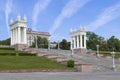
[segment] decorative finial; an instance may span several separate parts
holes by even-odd
[[[12,18],[10,21],[10,24],[14,23],[13,22]]]
[[[21,16],[19,14],[17,17],[17,21],[20,21],[21,20]]]
[[[86,31],[86,26],[85,27],[84,25],[83,30]]]
[[[82,26],[80,26],[80,31],[82,31]]]
[[[74,29],[74,32],[76,32],[76,29]]]
[[[25,15],[24,16],[23,18],[24,22],[27,22],[27,19]]]
[[[73,32],[73,29],[71,27],[70,32]]]

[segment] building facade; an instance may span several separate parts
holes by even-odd
[[[50,34],[47,32],[43,32],[35,31],[30,28],[28,28],[27,31],[27,42],[28,46],[31,46],[34,41],[36,38],[38,36],[42,38],[46,38],[49,42],[50,40]]]

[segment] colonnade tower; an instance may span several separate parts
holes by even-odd
[[[24,44],[22,45],[27,45],[27,38],[26,31],[27,23],[27,19],[25,15],[23,18],[23,20],[21,20],[21,16],[17,16],[17,20],[15,21],[14,22],[11,18],[10,23],[10,27],[11,41],[11,46],[18,45],[18,44],[20,45]],[[16,46],[15,47],[16,49]]]
[[[82,52],[82,53],[86,51],[86,28],[84,27],[80,27],[80,29],[78,30],[71,29],[70,31],[71,41],[71,50],[75,50],[74,51],[76,50],[76,52]]]

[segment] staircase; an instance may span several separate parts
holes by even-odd
[[[64,64],[68,63],[66,62],[71,59],[75,61],[75,65],[84,64],[92,64],[94,69],[93,68],[93,72],[111,72],[113,71],[112,66],[112,60],[111,58],[107,58],[101,57],[98,58],[94,55],[92,55],[84,53],[71,55],[71,51],[69,50],[60,50],[50,49],[52,50],[44,49],[37,49],[29,48],[24,50],[24,51],[31,53],[37,54],[39,56],[43,56],[49,59],[50,59],[54,60],[63,64]],[[116,60],[115,63],[116,63],[116,67],[117,71],[120,71],[120,62]]]

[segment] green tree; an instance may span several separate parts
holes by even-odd
[[[99,36],[98,39],[98,44],[101,51],[106,51],[107,49],[107,42],[104,37]]]
[[[37,44],[38,48],[48,48],[48,40],[46,38],[42,38],[38,36],[37,37]],[[36,43],[36,39],[34,37],[34,42],[33,42],[31,47],[35,47]]]
[[[70,48],[70,42],[66,42],[68,41],[65,39],[63,39],[60,43],[60,48],[64,50],[69,50]]]
[[[96,50],[96,45],[99,44],[98,39],[98,35],[94,34],[96,33],[91,32],[87,32],[87,36],[86,34],[87,38],[87,48],[89,49]]]
[[[120,51],[120,40],[118,39],[114,36],[113,36],[111,37],[107,40],[107,42],[108,50],[113,51],[111,50]]]
[[[8,38],[8,39],[0,41],[0,45],[10,45],[10,38]]]
[[[98,35],[92,32],[87,32],[87,48],[89,49],[96,50],[96,45],[99,45],[100,46],[100,50],[106,50],[107,46],[107,42],[104,38],[104,37]]]

